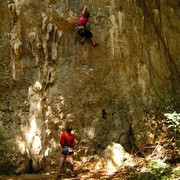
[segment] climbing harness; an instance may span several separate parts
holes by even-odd
[[[84,33],[85,29],[86,28],[82,25],[80,25],[76,24],[74,29],[75,29],[76,32],[81,34]]]

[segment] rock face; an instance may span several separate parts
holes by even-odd
[[[107,146],[107,147],[102,154],[95,162],[92,169],[95,169],[97,171],[102,169],[109,174],[109,175],[114,173],[124,165],[127,166],[131,166],[135,165],[135,161],[134,163],[133,159],[132,155],[131,155],[125,151],[123,147],[119,144],[115,143],[111,143],[111,144]]]
[[[179,91],[180,43],[180,2],[176,0],[167,1],[163,0],[127,0],[112,1],[104,0],[94,1],[88,0],[86,3],[91,15],[90,27],[99,46],[94,48],[88,40],[84,45],[80,45],[80,38],[74,31],[74,25],[82,10],[84,1],[40,0],[0,0],[1,4],[0,17],[1,24],[0,29],[1,60],[0,73],[1,82],[0,91],[0,153],[0,174],[20,173],[40,170],[48,171],[58,166],[58,158],[60,153],[59,136],[67,123],[73,124],[75,136],[83,142],[78,148],[77,158],[90,156],[99,153],[113,142],[120,143],[127,151],[140,150],[142,154],[146,153],[146,146],[153,143],[155,139],[156,126],[152,126],[152,122],[158,119],[157,114],[165,107],[178,108]]]

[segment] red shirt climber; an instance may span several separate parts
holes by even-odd
[[[77,25],[84,25],[82,26],[86,27],[89,20],[88,18],[84,16],[85,14],[85,12],[82,12],[82,14],[78,21],[77,20]]]
[[[67,126],[66,132],[63,132],[60,138],[60,144],[62,147],[62,154],[59,166],[59,171],[57,175],[59,177],[61,176],[62,168],[63,170],[64,163],[67,157],[68,156],[69,156],[70,166],[71,173],[71,177],[75,177],[76,175],[76,173],[74,171],[74,167],[73,152],[73,148],[76,144],[75,138],[73,134],[71,134],[72,128],[71,126]],[[67,146],[68,149],[66,153],[63,150],[64,148],[65,150]]]
[[[64,134],[63,132],[60,138],[60,143],[62,147],[67,146],[72,147],[76,145],[74,144],[76,144],[74,135],[72,135],[72,134],[68,132],[64,132]]]
[[[81,14],[81,16],[78,21],[77,21],[75,30],[82,36],[81,43],[82,44],[84,44],[86,39],[90,39],[94,47],[95,47],[99,44],[95,42],[92,32],[88,29],[88,25],[90,14],[88,10],[87,12],[87,8],[85,5]]]

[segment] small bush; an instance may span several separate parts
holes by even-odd
[[[166,119],[165,120],[166,125],[167,124],[168,129],[169,129],[175,132],[176,133],[180,133],[180,114],[179,114],[175,112],[173,113],[167,113],[163,114],[168,118]]]

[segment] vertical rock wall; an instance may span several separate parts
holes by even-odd
[[[33,167],[35,171],[43,170],[47,171],[56,167],[58,163],[57,159],[59,155],[59,134],[63,131],[66,124],[71,123],[74,127],[74,132],[78,140],[82,140],[82,145],[77,148],[78,156],[88,157],[100,152],[112,142],[120,143],[128,150],[139,149],[142,153],[146,153],[146,145],[152,143],[155,139],[154,133],[156,129],[149,126],[159,112],[173,102],[178,108],[179,88],[179,57],[180,5],[178,1],[153,0],[155,1],[131,0],[125,1],[121,0],[101,1],[69,1],[45,0],[40,2],[33,0],[10,0],[1,2],[1,9],[0,13],[1,21],[0,33],[1,55],[0,120],[0,135],[1,141],[0,150],[1,154],[0,161],[0,174],[29,172],[29,162],[33,162]],[[90,27],[99,46],[94,48],[88,40],[83,47],[80,43],[80,38],[73,30],[74,25],[82,10],[84,3],[86,3],[91,14]]]

